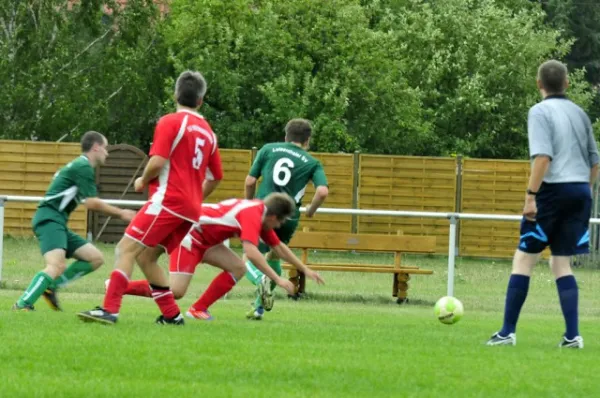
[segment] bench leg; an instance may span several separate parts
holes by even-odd
[[[303,273],[299,272],[299,282],[297,292],[300,295],[305,293],[306,277],[307,276]]]
[[[295,269],[291,269],[288,271],[289,281],[293,283],[295,287],[295,291],[297,295],[299,288],[300,277],[298,271]]]
[[[290,269],[288,274],[289,276],[289,280],[294,284],[295,290],[295,295],[288,295],[288,297],[293,299],[298,300],[304,292],[305,286],[305,274],[299,272],[295,269]]]
[[[397,297],[397,303],[400,304],[404,303],[408,301],[407,293],[409,286],[408,282],[410,279],[410,275],[405,273],[394,274],[394,285],[393,289],[394,297]]]

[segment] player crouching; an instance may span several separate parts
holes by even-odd
[[[188,309],[186,316],[197,319],[209,320],[213,319],[209,311],[210,306],[230,291],[246,272],[244,261],[233,251],[224,245],[224,241],[233,237],[239,237],[242,243],[244,252],[249,260],[270,279],[291,294],[295,293],[293,284],[280,276],[269,266],[258,248],[259,239],[268,244],[279,257],[295,266],[299,271],[320,284],[325,283],[319,274],[311,270],[299,260],[287,246],[279,240],[274,230],[282,225],[296,211],[296,205],[288,195],[280,193],[269,194],[264,200],[250,200],[232,199],[223,201],[217,204],[202,204],[202,217],[170,257],[170,285],[176,299],[182,298],[187,290],[197,266],[201,262],[220,268],[223,272],[217,275],[199,299]],[[146,280],[130,281],[125,294],[151,297],[151,287]]]

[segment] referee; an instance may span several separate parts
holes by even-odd
[[[589,233],[588,229],[592,202],[591,188],[597,179],[599,157],[590,119],[582,109],[566,97],[565,92],[568,86],[567,67],[554,59],[542,64],[538,70],[537,85],[544,100],[530,108],[528,116],[528,135],[531,163],[531,174],[526,192],[518,248],[514,256],[512,271],[507,288],[503,328],[489,339],[486,345],[516,345],[516,326],[522,306],[527,296],[531,272],[544,249],[549,245],[551,252],[550,265],[555,278],[561,307],[567,328],[558,347],[573,348],[583,348],[584,344],[578,329],[578,287],[570,265],[570,256],[589,253]]]

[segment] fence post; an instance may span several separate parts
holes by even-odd
[[[454,212],[458,213],[462,213],[462,186],[463,164],[463,156],[459,154],[456,158],[456,181],[455,188],[456,186],[455,199],[455,206]],[[456,228],[457,228],[456,237],[456,254],[460,256],[460,222],[458,222]]]
[[[358,209],[358,197],[360,166],[360,151],[355,151],[353,155],[353,176],[352,199],[352,209]],[[358,233],[358,216],[354,214],[351,217],[351,233]]]
[[[454,296],[454,273],[455,267],[456,245],[457,227],[458,217],[455,213],[449,216],[450,223],[449,230],[449,238],[448,261],[448,271],[447,292],[447,296]]]
[[[6,198],[4,197],[0,197],[0,281],[2,281],[3,258],[3,250],[4,230],[4,226],[5,206]]]

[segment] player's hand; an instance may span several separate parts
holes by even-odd
[[[143,192],[145,185],[143,181],[142,177],[138,177],[135,181],[134,184],[134,188],[135,192]]]
[[[134,218],[137,212],[133,210],[127,209],[122,209],[120,214],[120,218],[124,221],[129,222]]]
[[[525,204],[523,210],[523,214],[526,219],[530,221],[535,221],[535,219],[537,212],[537,207],[535,199],[535,197],[528,195],[525,200]]]
[[[305,213],[305,216],[308,218],[312,218],[314,216],[315,212],[311,207],[308,207]]]
[[[307,272],[306,275],[307,276],[318,284],[321,285],[325,284],[325,283],[321,276],[316,272],[311,270]]]
[[[276,284],[287,291],[290,295],[294,295],[296,293],[294,284],[290,281],[286,279],[279,277],[276,282]]]

